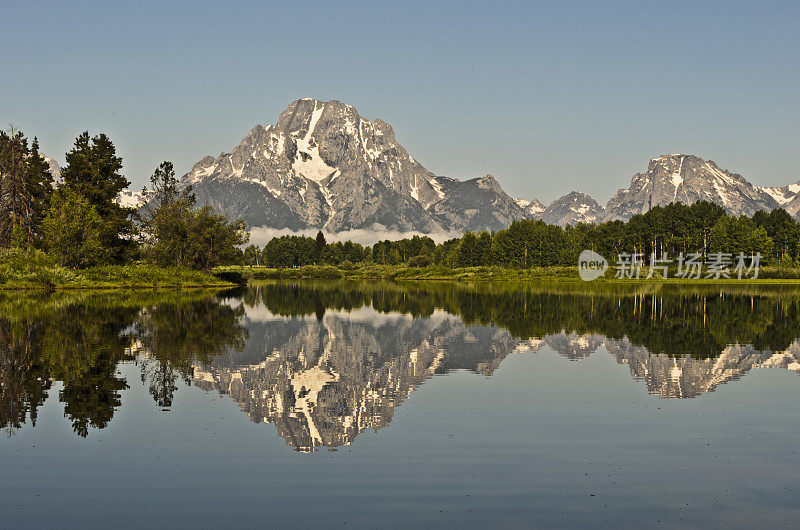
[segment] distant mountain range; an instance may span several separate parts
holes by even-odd
[[[232,152],[203,158],[181,179],[184,185],[193,185],[200,204],[209,204],[228,215],[244,219],[249,226],[296,230],[320,228],[330,232],[379,227],[392,230],[430,233],[439,231],[496,230],[507,227],[513,220],[531,218],[561,225],[629,218],[654,206],[675,202],[692,203],[702,199],[718,203],[735,215],[783,207],[795,216],[800,210],[800,182],[781,188],[756,187],[739,175],[720,169],[715,163],[692,155],[674,154],[653,158],[645,172],[634,175],[628,188],[619,190],[604,207],[588,195],[574,191],[546,206],[538,201],[510,197],[491,175],[464,181],[435,175],[420,164],[399,144],[390,125],[379,119],[372,122],[360,116],[354,107],[337,101],[322,102],[311,98],[293,101],[273,125],[254,127]]]
[[[759,210],[785,209],[793,216],[800,219],[800,181],[783,187],[757,187],[741,176],[719,168],[713,161],[686,154],[670,154],[651,159],[646,171],[634,175],[628,188],[618,190],[603,208],[594,198],[575,190],[546,205],[535,199],[511,198],[492,175],[463,181],[433,174],[412,157],[397,140],[391,125],[379,119],[372,122],[360,116],[354,107],[334,100],[326,102],[307,98],[292,102],[273,125],[256,125],[231,152],[202,158],[181,179],[181,186],[192,185],[200,205],[210,205],[230,217],[245,220],[249,227],[295,230],[321,229],[333,233],[358,229],[424,233],[499,230],[520,219],[538,219],[557,225],[623,220],[657,206],[677,202],[688,204],[704,199],[718,204],[734,215],[751,215]],[[126,189],[117,199],[121,205],[135,207],[141,204],[141,192]],[[61,171],[54,159],[45,157],[57,179]]]

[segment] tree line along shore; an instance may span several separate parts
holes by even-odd
[[[248,241],[243,221],[230,221],[209,207],[197,207],[191,188],[180,188],[171,163],[165,160],[150,177],[150,188],[143,191],[144,205],[139,208],[124,207],[116,199],[131,183],[121,174],[122,162],[111,139],[103,133],[91,137],[86,131],[78,135],[57,181],[39,150],[37,138],[30,142],[20,130],[0,131],[0,289],[224,286],[232,283],[211,271],[217,265],[235,263],[241,254],[238,247]]]
[[[191,187],[180,187],[171,162],[165,161],[154,170],[140,208],[124,207],[116,198],[131,185],[122,174],[122,160],[108,135],[78,134],[57,182],[39,149],[37,138],[30,142],[20,130],[0,131],[0,289],[59,288],[165,287],[229,285],[246,278],[358,278],[507,280],[578,279],[576,263],[582,250],[591,249],[613,262],[621,253],[641,256],[645,275],[653,260],[693,253],[705,259],[713,253],[760,255],[761,279],[785,280],[800,279],[800,224],[784,210],[760,211],[751,216],[730,216],[721,206],[708,202],[657,206],[628,220],[560,227],[537,220],[516,220],[506,230],[473,232],[439,243],[427,236],[381,241],[369,246],[349,241],[328,242],[321,231],[315,236],[287,235],[273,238],[263,246],[247,245],[249,235],[242,220],[231,221],[208,206],[198,207]],[[607,271],[604,279],[613,279],[613,267]]]
[[[758,256],[758,279],[785,280],[800,279],[800,224],[783,209],[756,212],[753,216],[730,216],[720,205],[702,201],[689,205],[678,203],[654,207],[646,213],[635,215],[629,220],[561,227],[536,220],[516,220],[506,229],[494,232],[467,232],[461,237],[437,243],[430,237],[420,236],[391,241],[386,239],[368,247],[351,241],[328,242],[321,231],[316,237],[288,235],[273,238],[262,247],[250,245],[243,249],[240,266],[224,268],[242,272],[250,277],[273,278],[379,278],[501,280],[579,279],[577,265],[581,251],[591,250],[605,257],[610,264],[602,280],[615,280],[615,263],[619,256],[638,256],[641,261],[640,278],[698,281],[694,279],[677,278],[681,259],[694,255],[701,264],[700,279],[706,280],[709,257],[726,256],[730,266],[720,279],[733,275],[737,256],[747,256],[747,266],[754,265],[752,257]],[[650,274],[651,266],[659,272]]]

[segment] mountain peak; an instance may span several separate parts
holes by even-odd
[[[56,160],[51,157],[45,155],[40,153],[41,158],[48,164],[49,170],[55,182],[59,182],[61,174],[61,169],[59,165]]]
[[[557,224],[563,226],[568,225],[574,225],[578,223],[592,223],[600,220],[603,214],[603,208],[593,198],[586,194],[578,191],[572,191],[553,202],[536,217],[550,224]]]
[[[779,205],[773,195],[764,189],[754,186],[741,176],[719,168],[715,162],[688,154],[671,154],[652,159],[645,173],[638,173],[632,178],[630,187],[619,191],[606,206],[606,219],[627,219],[636,214],[643,213],[657,205],[663,206],[673,202],[688,204],[703,200],[719,204],[735,215],[751,215],[760,209],[771,210]]]
[[[674,154],[664,154],[657,157],[650,159],[653,161],[666,160],[675,159],[679,159],[683,157],[694,156],[694,155],[685,154],[681,153],[676,153]]]
[[[255,126],[232,152],[222,154],[215,159],[204,158],[184,177],[184,181],[193,185],[200,204],[209,204],[230,215],[241,217],[251,226],[268,226],[272,228],[322,228],[333,232],[379,225],[384,228],[425,232],[472,229],[500,229],[525,215],[491,175],[464,183],[455,180],[438,179],[411,156],[398,141],[390,124],[380,119],[373,122],[360,116],[354,107],[335,100],[327,101],[305,98],[292,101],[281,114],[274,126]]]
[[[480,188],[489,190],[493,190],[499,192],[503,192],[502,188],[496,178],[490,174],[488,174],[481,178],[477,179],[477,183]]]
[[[536,199],[529,200],[520,198],[516,198],[515,201],[517,205],[521,208],[528,217],[535,218],[547,208],[538,200]]]

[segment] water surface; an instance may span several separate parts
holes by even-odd
[[[646,284],[621,289],[602,285],[490,285],[317,282],[266,282],[229,292],[74,293],[0,297],[0,477],[0,509],[4,526],[179,526],[260,525],[408,526],[412,524],[562,526],[791,526],[799,520],[798,485],[800,466],[800,292],[788,287],[684,288]]]

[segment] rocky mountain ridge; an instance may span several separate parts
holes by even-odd
[[[184,185],[193,185],[200,204],[209,204],[231,217],[243,218],[249,226],[291,230],[318,229],[335,232],[357,229],[383,229],[429,233],[442,231],[499,230],[518,219],[539,219],[557,225],[623,220],[656,206],[678,201],[688,204],[701,200],[715,202],[734,215],[751,214],[760,209],[786,208],[792,215],[800,214],[800,182],[782,187],[756,187],[740,175],[719,168],[713,161],[686,154],[664,155],[651,159],[646,172],[634,174],[628,188],[620,189],[603,207],[587,195],[575,190],[546,205],[534,199],[511,198],[492,175],[463,181],[435,175],[410,155],[397,140],[391,126],[380,118],[372,122],[360,116],[354,107],[335,100],[326,102],[308,98],[292,102],[273,125],[256,125],[232,152],[202,158],[181,180]]]
[[[414,159],[397,140],[391,125],[379,119],[372,122],[361,117],[354,107],[337,101],[322,102],[311,98],[293,101],[273,125],[254,127],[232,152],[202,158],[182,179],[183,185],[193,185],[199,204],[209,204],[228,215],[244,219],[249,225],[293,230],[317,228],[332,232],[378,226],[394,230],[430,233],[438,231],[505,228],[513,220],[527,217],[522,209],[491,176],[463,181],[436,176]]]
[[[275,125],[255,126],[232,152],[202,158],[181,180],[183,186],[192,185],[201,205],[209,204],[230,217],[244,219],[250,227],[296,230],[319,229],[334,233],[354,229],[408,231],[425,233],[499,230],[519,219],[539,219],[559,226],[627,219],[657,206],[677,202],[688,204],[704,199],[721,205],[732,215],[751,215],[757,211],[781,208],[800,219],[800,181],[781,187],[755,187],[742,176],[719,168],[713,161],[686,154],[664,155],[651,159],[645,172],[634,174],[628,187],[621,189],[603,206],[586,194],[575,190],[546,205],[535,199],[511,198],[492,175],[463,181],[432,174],[399,144],[390,125],[379,119],[372,122],[361,117],[353,107],[337,101],[324,102],[308,98],[293,102],[281,115]],[[123,190],[116,201],[125,207],[139,207],[142,200],[141,191]],[[55,159],[42,155],[58,184],[61,170]]]
[[[753,185],[742,176],[719,168],[713,161],[686,154],[670,154],[651,159],[646,172],[633,175],[628,188],[619,189],[603,208],[588,195],[575,191],[561,197],[540,211],[528,213],[529,217],[543,220],[549,223],[563,226],[580,222],[589,223],[617,220],[628,220],[634,215],[644,213],[654,207],[677,202],[688,204],[703,200],[721,205],[732,215],[752,215],[759,210],[769,211],[778,208],[783,208],[796,218],[800,212],[800,182],[782,187],[762,187]]]

